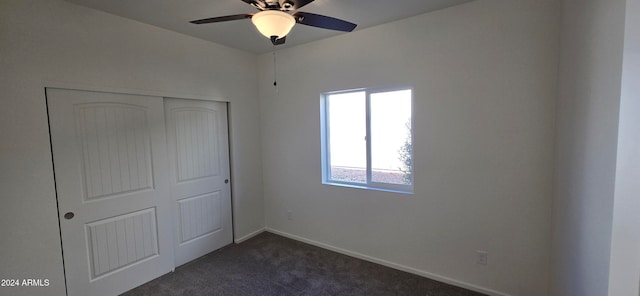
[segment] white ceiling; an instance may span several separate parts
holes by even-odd
[[[249,19],[200,25],[192,24],[188,21],[226,15],[258,12],[257,10],[241,0],[84,0],[66,0],[74,3],[188,35],[231,47],[255,53],[264,53],[272,50],[273,46],[268,39],[259,34]],[[301,8],[300,11],[325,15],[349,21],[358,24],[357,30],[389,22],[464,3],[473,0],[408,0],[396,1],[374,0],[317,0]],[[287,38],[285,46],[280,44],[279,48],[289,47],[346,33],[322,29],[296,24]]]

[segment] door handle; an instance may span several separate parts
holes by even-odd
[[[225,179],[224,182],[225,184],[229,183],[229,179]]]
[[[64,214],[64,218],[68,220],[72,219],[75,215],[73,212],[68,212]]]

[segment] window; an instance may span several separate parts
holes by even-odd
[[[321,99],[323,184],[342,185],[362,188],[388,190],[409,193],[413,191],[412,132],[412,88],[399,88],[397,89],[365,89],[327,93],[323,94]]]

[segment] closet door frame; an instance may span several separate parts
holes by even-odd
[[[229,100],[223,98],[200,96],[186,96],[182,93],[176,94],[168,92],[146,91],[137,89],[102,87],[98,87],[91,85],[54,81],[43,82],[43,87],[46,99],[46,92],[50,89],[78,91],[84,91],[102,93],[110,93],[123,95],[140,96],[151,96],[156,97],[164,103],[168,99],[178,98],[187,100],[219,102],[225,104],[227,112],[226,116],[227,120],[227,138],[228,142],[227,149],[229,149],[227,155],[229,161],[228,166],[230,172],[232,167],[230,148],[231,150],[231,136],[230,132],[231,124],[229,120],[229,116],[230,104]],[[234,242],[234,235],[235,237],[233,212],[234,204],[232,191],[232,187],[229,185],[229,191],[231,224],[231,242]],[[69,285],[68,262],[63,261],[63,268],[65,271],[65,285],[69,290]],[[58,206],[58,218],[60,225],[66,220],[64,216],[67,212]],[[60,241],[62,245],[63,238],[61,229]],[[174,264],[170,271],[171,273],[176,266],[174,258]],[[56,189],[56,199],[58,199],[58,193]],[[166,124],[165,126],[165,137],[166,135]],[[54,166],[54,177],[55,175],[55,164]]]

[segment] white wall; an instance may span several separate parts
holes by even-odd
[[[623,64],[618,144],[613,225],[612,230],[611,260],[609,278],[609,296],[640,296],[640,181],[640,85],[639,81],[640,73],[640,0],[626,0],[626,10]]]
[[[169,96],[222,98],[230,101],[231,141],[233,148],[233,184],[236,236],[241,237],[264,227],[262,195],[258,93],[257,92],[256,56],[57,0],[1,0],[0,5],[0,185],[0,278],[25,278],[50,279],[51,286],[47,288],[0,288],[1,295],[65,295],[59,232],[44,91],[46,85],[77,85],[89,88],[130,90]]]
[[[260,55],[260,95],[262,122],[265,211],[267,227],[280,232],[386,261],[416,272],[495,294],[520,295],[548,295],[550,245],[556,88],[559,40],[559,2],[552,0],[479,0],[470,3],[296,47],[278,51],[278,92],[273,87],[272,54]],[[387,86],[408,83],[414,86],[414,130],[415,195],[406,195],[321,185],[319,97],[322,92],[363,87]],[[489,266],[476,265],[475,250],[489,251]],[[287,209],[293,212],[293,221],[286,220]]]
[[[557,140],[555,192],[553,222],[552,267],[552,295],[567,295],[596,296],[607,295],[611,236],[611,229],[616,165],[616,150],[624,23],[625,0],[564,0],[562,25],[558,107],[557,112]]]

